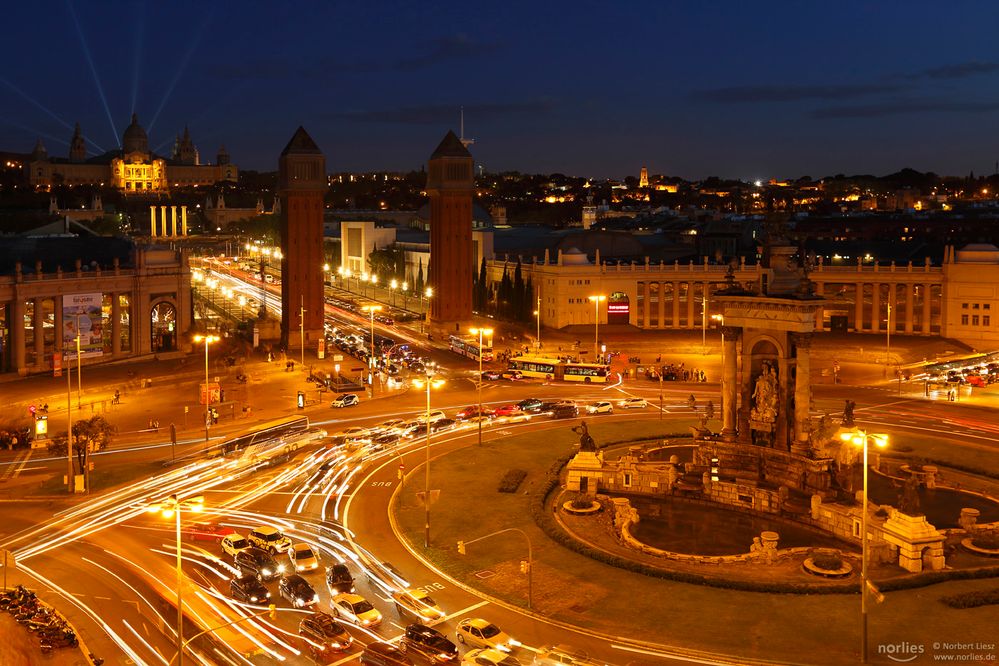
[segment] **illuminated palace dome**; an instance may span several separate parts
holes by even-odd
[[[125,129],[123,136],[123,150],[124,154],[137,153],[149,154],[148,138],[144,129],[138,124],[137,115],[133,113],[131,120],[131,124]]]

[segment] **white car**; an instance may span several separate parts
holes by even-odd
[[[622,399],[618,403],[618,407],[623,409],[640,408],[644,408],[648,406],[647,402],[644,398],[636,397]]]
[[[481,618],[466,618],[459,622],[456,629],[456,637],[458,642],[473,648],[482,648],[493,649],[509,653],[521,645],[493,624]]]
[[[381,613],[376,609],[363,597],[357,594],[343,593],[332,597],[331,604],[334,615],[339,618],[343,618],[359,626],[372,627],[379,625],[383,619]]]
[[[440,410],[429,411],[429,422],[433,423],[434,422],[447,418],[446,413]],[[428,413],[422,413],[415,419],[421,423],[428,421]]]
[[[587,407],[587,411],[591,414],[609,414],[613,413],[613,406],[611,402],[605,401],[600,401],[593,403]]]
[[[364,427],[356,426],[345,429],[340,435],[343,441],[371,441],[371,430]]]
[[[247,539],[241,535],[235,533],[227,535],[221,539],[221,546],[223,551],[227,554],[233,557],[239,552],[245,550],[251,546]]]
[[[288,555],[293,571],[301,573],[315,570],[319,567],[318,556],[308,544],[299,543],[294,545],[288,551]]]
[[[596,662],[592,661],[586,653],[573,647],[566,645],[544,646],[536,653],[532,662],[533,666],[597,666]]]
[[[503,651],[494,649],[473,649],[464,654],[461,661],[461,666],[520,666],[523,662]]]
[[[395,592],[391,594],[400,615],[407,614],[423,624],[428,625],[443,619],[446,615],[430,595],[419,589],[410,589]]]
[[[388,433],[398,434],[400,425],[404,422],[402,419],[389,419],[389,420],[382,422],[371,428],[372,434],[390,434]]]

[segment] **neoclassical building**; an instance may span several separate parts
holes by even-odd
[[[187,128],[175,140],[172,156],[167,158],[156,155],[149,148],[147,135],[134,113],[130,124],[123,133],[121,148],[88,159],[85,140],[78,123],[71,141],[68,159],[50,157],[41,141],[37,142],[28,162],[29,183],[37,189],[47,189],[54,185],[87,185],[115,187],[127,194],[158,194],[168,192],[171,188],[209,186],[221,181],[237,182],[239,169],[230,162],[230,158],[224,147],[220,148],[215,164],[200,164],[200,157]]]
[[[893,333],[947,336],[977,347],[999,343],[999,248],[984,243],[961,248],[947,247],[943,265],[878,263],[831,265],[820,262],[808,276],[816,285],[816,294],[826,299],[816,313],[816,331],[833,330],[880,334]],[[602,261],[598,250],[593,261],[580,250],[571,250],[521,265],[525,281],[529,276],[541,301],[541,325],[557,328],[573,325],[593,325],[595,312],[601,324],[628,324],[641,329],[664,330],[715,328],[720,325],[719,308],[712,304],[712,294],[723,287],[728,266],[705,263],[609,263]],[[762,293],[772,276],[770,269],[743,261],[734,270],[736,282]],[[498,284],[505,270],[512,273],[516,256],[486,262],[490,282]],[[608,300],[595,309],[590,295],[605,295]]]
[[[95,237],[89,238],[20,238],[10,241],[6,258],[38,257],[33,263],[2,261],[3,272],[0,276],[0,373],[28,373],[52,372],[54,352],[72,351],[65,332],[75,327],[84,328],[79,321],[70,322],[76,315],[71,302],[85,298],[90,307],[86,328],[90,347],[84,355],[84,363],[120,359],[176,350],[190,346],[183,336],[192,325],[191,276],[186,252],[155,246],[136,246],[124,239]]]

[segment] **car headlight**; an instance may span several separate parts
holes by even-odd
[[[362,624],[366,625],[370,624],[371,620],[367,619],[363,619],[362,622]]]
[[[257,603],[258,599],[256,596],[251,596],[250,599],[250,601],[255,603],[256,601]]]
[[[296,570],[299,571],[305,570],[303,569],[306,567],[299,565],[297,567],[296,565]]]
[[[319,602],[319,596],[318,594],[314,594],[312,601],[316,603]]]
[[[270,598],[271,597],[271,593],[268,591],[266,594],[266,598]]]
[[[268,568],[267,570],[266,568],[262,570],[262,574],[265,576],[268,576],[272,574],[272,573]]]
[[[279,573],[284,572],[285,570],[285,566],[283,565],[278,565],[277,569]]]

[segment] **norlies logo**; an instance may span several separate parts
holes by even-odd
[[[914,644],[903,641],[904,642],[889,644],[879,644],[878,649],[878,654],[886,656],[894,661],[903,663],[913,661],[925,652],[925,646],[921,644]]]

